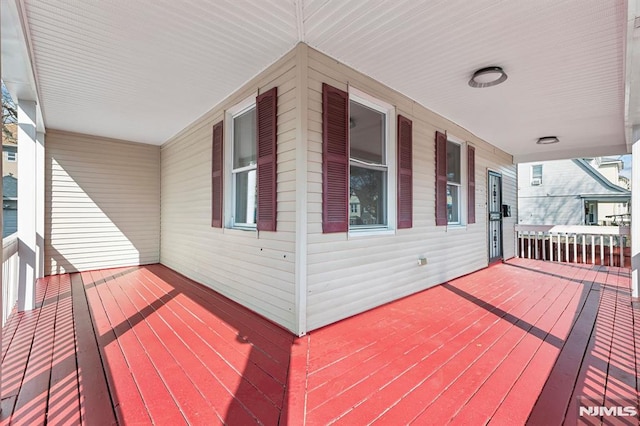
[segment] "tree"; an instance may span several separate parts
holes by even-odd
[[[4,138],[11,142],[16,142],[16,136],[4,125],[8,124],[17,123],[17,108],[14,102],[4,84],[3,81],[1,85],[2,93],[2,129]]]
[[[359,199],[361,212],[359,217],[366,222],[363,224],[380,224],[384,223],[384,217],[382,217],[384,213],[383,198],[384,186],[383,182],[384,176],[382,172],[360,167],[351,167],[350,168],[350,187],[351,195],[355,195]]]

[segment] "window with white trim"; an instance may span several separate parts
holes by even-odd
[[[531,168],[531,178],[530,185],[533,186],[538,186],[542,184],[542,176],[543,166],[540,164],[536,165],[532,165]]]
[[[390,141],[391,117],[391,106],[362,97],[350,91],[349,100],[349,138],[350,204],[351,208],[349,220],[349,226],[351,230],[378,228],[388,228],[390,223],[391,199],[389,188],[393,187],[395,181],[390,169],[390,165],[393,160],[389,155],[392,150]]]
[[[16,162],[17,160],[17,152],[15,152],[7,151],[6,153],[8,162]]]
[[[232,195],[232,227],[247,228],[256,228],[256,192],[257,188],[256,171],[257,166],[256,153],[256,110],[255,103],[231,114],[232,123],[231,128],[231,158],[232,162],[231,173]]]
[[[461,150],[461,144],[447,140],[447,218],[448,224],[462,224],[462,172],[461,163],[462,159]]]

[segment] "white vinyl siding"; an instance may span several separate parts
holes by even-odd
[[[294,49],[242,88],[164,144],[161,149],[162,214],[161,237],[161,262],[190,278],[206,285],[296,333],[294,298],[295,292],[295,261],[296,131],[297,106],[296,89],[297,68]],[[222,120],[228,110],[256,92],[262,93],[275,85],[278,89],[277,138],[277,232],[268,232],[211,227],[211,148],[212,126]],[[228,223],[228,209],[223,220]],[[230,167],[230,162],[226,162],[224,167]]]
[[[77,271],[155,263],[159,262],[160,196],[159,174],[160,158],[160,147],[71,133],[49,130],[46,136],[45,257],[45,275]]]
[[[161,151],[161,262],[183,274],[210,287],[296,333],[303,333],[393,300],[485,267],[488,263],[486,192],[489,169],[503,174],[503,203],[511,205],[513,217],[504,220],[504,258],[514,257],[514,228],[516,217],[516,169],[510,156],[465,130],[377,82],[306,46],[294,50],[162,146]],[[413,229],[395,229],[395,205],[389,215],[389,230],[383,232],[322,234],[322,82],[348,92],[353,87],[393,107],[395,112],[413,120]],[[256,92],[278,87],[277,186],[277,233],[211,227],[211,128],[224,118],[228,110]],[[476,223],[460,227],[435,227],[435,132],[444,130],[476,148]],[[417,267],[417,258],[427,257],[427,266]],[[356,200],[351,200],[350,211],[355,214],[358,208]],[[391,136],[396,135],[396,121],[392,120]],[[225,212],[224,222],[228,224],[230,209]],[[462,161],[463,187],[466,164]]]
[[[488,168],[503,174],[503,203],[511,205],[513,217],[504,219],[504,258],[514,257],[514,228],[516,215],[516,171],[512,157],[444,118],[416,104],[408,98],[312,49],[308,49],[309,53],[308,124],[308,196],[307,209],[308,231],[308,273],[307,326],[311,330],[487,266],[488,260],[486,193]],[[323,82],[345,91],[352,85],[374,97],[395,106],[397,113],[413,120],[413,179],[414,185],[413,228],[397,230],[385,235],[375,235],[353,238],[346,233],[322,234],[322,86]],[[446,131],[476,147],[476,223],[454,229],[435,226],[435,146],[434,139],[436,130]],[[424,255],[428,262],[426,266],[417,267],[417,258]]]

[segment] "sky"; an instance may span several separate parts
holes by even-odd
[[[622,155],[619,157],[624,163],[624,167],[620,174],[621,175],[631,179],[631,170],[632,158],[630,154],[625,154],[627,155]]]

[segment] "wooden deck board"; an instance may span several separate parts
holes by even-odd
[[[341,357],[337,359],[330,358],[325,362],[321,362],[316,365],[310,361],[309,383],[308,388],[310,393],[315,391],[319,388],[339,379],[344,375],[354,374],[365,377],[384,367],[385,361],[379,361],[383,353],[387,360],[393,359],[393,352],[400,350],[405,353],[423,343],[422,334],[432,333],[436,330],[444,331],[449,323],[461,321],[468,315],[480,308],[471,309],[461,304],[445,311],[444,307],[454,302],[456,295],[440,286],[434,298],[438,300],[443,309],[435,309],[434,315],[440,314],[438,321],[427,324],[413,324],[405,318],[403,327],[366,333],[369,337],[360,345],[341,352]],[[345,377],[344,381],[356,381],[357,377]],[[391,353],[385,353],[390,346],[395,346]],[[317,346],[321,349],[322,345],[320,340]],[[425,305],[425,309],[432,308]],[[318,352],[314,346],[314,353]],[[374,368],[368,370],[368,366]],[[322,360],[321,356],[316,359]],[[495,296],[499,297],[500,293]]]
[[[433,380],[429,379],[413,390],[381,416],[379,420],[382,423],[403,423],[413,421],[420,423],[432,417],[436,423],[441,416],[440,410],[446,410],[446,403],[456,404],[455,400],[451,400],[445,396],[444,391],[455,391],[457,382],[467,387],[468,382],[459,382],[459,378],[465,373],[470,372],[475,376],[480,375],[478,360],[483,359],[488,359],[486,353],[500,342],[505,341],[505,335],[514,324],[505,320],[509,317],[524,319],[529,312],[542,297],[548,297],[550,291],[558,290],[548,286],[544,287],[540,286],[535,291],[522,293],[517,301],[511,305],[488,307],[489,311],[494,317],[494,322],[475,339],[441,365],[432,367],[439,373],[436,377],[438,382],[434,387]],[[439,403],[441,397],[445,401],[444,405]],[[466,295],[467,298],[476,296]],[[450,419],[451,415],[445,418]]]
[[[452,419],[458,412],[477,393],[480,388],[496,370],[508,357],[512,356],[516,359],[513,351],[526,336],[531,333],[532,329],[545,330],[538,325],[542,316],[554,314],[552,309],[557,304],[569,283],[564,283],[546,289],[546,293],[540,298],[534,297],[532,306],[520,305],[519,308],[523,308],[521,314],[511,310],[510,315],[517,315],[517,320],[507,327],[505,333],[489,347],[486,351],[464,370],[448,388],[438,395],[437,404],[432,404],[423,411],[416,420],[420,422],[430,420],[444,424]],[[553,301],[550,305],[549,301]]]
[[[79,392],[80,416],[82,421],[90,423],[91,416],[96,416],[104,424],[113,424],[117,421],[108,387],[107,378],[104,372],[93,324],[80,274],[74,274],[69,277],[71,294],[72,318],[75,334],[76,357]]]
[[[530,362],[534,355],[550,334],[560,312],[563,312],[574,299],[579,297],[578,286],[572,286],[567,283],[563,292],[551,303],[545,313],[534,325],[540,330],[549,330],[543,335],[530,333],[528,329],[524,336],[511,350],[505,358],[465,404],[461,406],[453,418],[453,423],[463,425],[472,422],[488,422],[507,396]]]
[[[417,323],[413,339],[402,342],[395,341],[388,347],[380,348],[381,359],[388,364],[377,370],[373,377],[368,377],[362,386],[355,387],[348,381],[342,381],[341,385],[347,388],[347,392],[336,394],[333,399],[324,403],[322,412],[318,413],[318,423],[326,422],[341,417],[351,411],[344,419],[345,422],[353,421],[353,416],[358,416],[357,421],[366,421],[361,415],[370,416],[378,410],[386,408],[405,395],[406,390],[418,385],[425,380],[432,371],[427,363],[437,363],[446,360],[448,354],[455,354],[466,337],[475,334],[475,328],[482,328],[482,321],[491,322],[488,312],[480,307],[469,304],[462,315],[455,312],[437,319],[417,313],[413,321]],[[506,291],[488,298],[499,307],[503,303],[509,303],[516,294]],[[315,417],[311,400],[314,392],[310,392],[309,414]],[[364,385],[369,381],[379,381],[379,386]],[[421,324],[428,324],[427,329],[421,330]],[[358,405],[358,410],[351,410],[352,405]],[[384,391],[376,392],[379,388],[384,388]],[[345,393],[349,398],[344,399]],[[423,323],[421,318],[427,321]],[[424,338],[430,336],[429,340]]]
[[[268,424],[422,424],[573,424],[578,422],[578,396],[591,397],[606,404],[625,400],[638,404],[638,307],[631,307],[629,269],[514,259],[391,303],[297,338],[270,322],[214,292],[161,265],[103,270],[49,277],[37,283],[39,309],[25,313],[14,313],[4,329],[2,424]]]
[[[150,418],[135,380],[130,371],[129,366],[118,344],[115,332],[111,327],[106,313],[102,306],[97,287],[102,284],[96,283],[90,272],[84,272],[80,275],[83,282],[88,306],[91,306],[91,315],[94,330],[101,357],[101,361],[107,381],[117,421],[121,424],[150,424]],[[87,412],[87,418],[91,419],[89,412]],[[89,337],[86,344],[90,342]]]
[[[195,306],[190,309],[185,308],[180,302],[184,295],[184,292],[172,302],[171,312],[174,318],[168,321],[174,325],[173,335],[185,340],[185,344],[193,351],[197,347],[200,361],[210,374],[215,377],[210,371],[223,371],[225,376],[218,375],[223,386],[243,387],[249,392],[235,393],[238,404],[251,405],[250,401],[254,401],[253,410],[249,410],[249,414],[254,411],[263,413],[264,417],[254,413],[259,420],[267,422],[266,418],[271,418],[272,422],[278,418],[284,392],[284,385],[271,376],[257,364],[254,353],[261,352],[252,348],[251,342],[240,339],[237,334],[233,340],[227,341],[212,333],[211,329],[207,327],[211,314],[202,307]],[[233,391],[229,389],[227,395],[233,395]],[[175,327],[181,323],[185,326]],[[186,318],[186,322],[181,321]]]
[[[154,365],[148,350],[140,340],[138,331],[142,326],[134,330],[132,322],[137,319],[128,317],[121,309],[121,305],[125,301],[115,297],[110,288],[107,281],[96,287],[111,328],[115,333],[116,341],[125,357],[130,371],[134,378],[150,417],[154,423],[164,421],[176,424],[185,424],[185,420],[182,414]],[[105,279],[100,271],[93,271],[91,274],[96,281]]]

